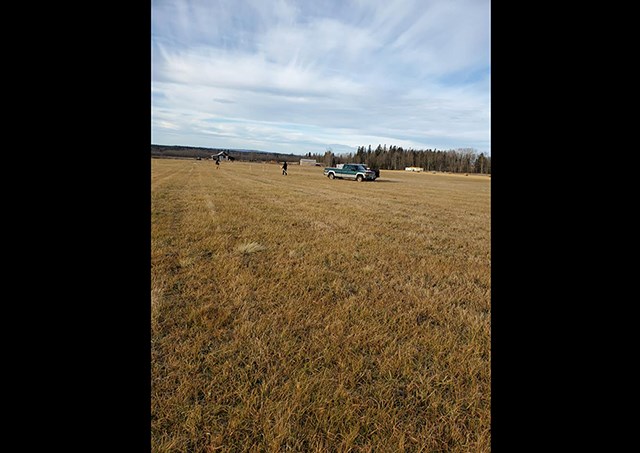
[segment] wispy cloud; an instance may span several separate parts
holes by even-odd
[[[417,148],[446,148],[471,147],[487,152],[490,148],[490,3],[480,0],[295,2],[234,1],[176,1],[153,2],[152,9],[152,138],[153,143],[252,148],[294,153],[321,152],[331,144],[348,149],[360,145],[384,143]]]

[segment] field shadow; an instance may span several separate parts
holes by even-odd
[[[401,181],[395,180],[390,180],[380,179],[376,179],[375,182],[378,183],[397,183]]]

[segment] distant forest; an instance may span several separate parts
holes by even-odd
[[[238,149],[216,148],[210,148],[168,145],[157,145],[151,144],[151,157],[180,158],[198,158],[205,159],[210,158],[212,154],[216,154],[222,151],[226,151],[230,156],[236,160],[257,162],[270,161],[277,161],[298,162],[302,156],[293,154],[285,154],[253,150]]]
[[[205,148],[182,146],[155,145],[151,144],[151,157],[180,158],[208,158],[213,154],[225,151],[236,160],[247,161],[277,161],[298,162],[302,158],[313,159],[326,166],[334,166],[341,163],[362,163],[373,169],[390,170],[403,170],[407,167],[419,167],[426,171],[461,173],[474,173],[491,174],[491,156],[487,156],[471,148],[466,148],[454,150],[425,150],[405,149],[395,146],[379,145],[374,149],[369,146],[358,146],[356,153],[335,154],[329,149],[323,155],[309,152],[304,156],[254,150],[247,150],[216,148]]]
[[[419,167],[426,171],[450,172],[455,173],[478,173],[491,174],[491,158],[483,153],[477,154],[476,150],[469,148],[454,150],[425,150],[403,149],[402,147],[382,145],[379,144],[374,150],[369,146],[359,146],[355,154],[351,153],[338,155],[334,155],[330,149],[323,154],[307,153],[306,158],[311,158],[330,166],[341,163],[362,163],[373,169],[403,170],[407,167]]]

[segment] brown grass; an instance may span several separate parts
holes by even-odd
[[[222,162],[218,171],[210,161],[152,159],[152,245],[151,292],[152,364],[151,432],[153,452],[273,451],[352,452],[490,452],[490,281],[490,178],[383,170],[377,182],[332,181],[322,175],[322,168],[289,166],[289,176],[283,176],[278,165]]]

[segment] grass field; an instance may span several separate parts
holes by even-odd
[[[490,452],[491,314],[490,177],[382,171],[380,180],[362,183],[324,178],[321,167],[289,166],[289,176],[282,176],[277,164],[222,162],[219,169],[210,161],[151,159],[152,252],[151,263],[151,389],[151,440],[153,452],[270,452],[274,451],[319,452]]]

